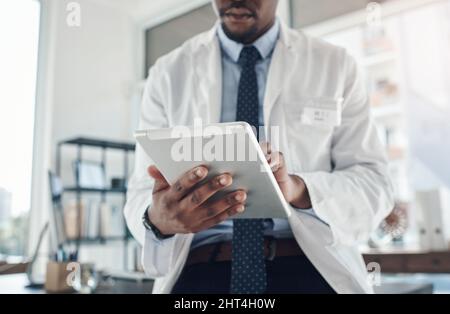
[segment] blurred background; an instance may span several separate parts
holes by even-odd
[[[48,258],[57,259],[54,255],[70,252],[80,261],[93,264],[97,269],[123,275],[140,273],[140,248],[127,232],[122,213],[128,177],[133,168],[134,131],[137,127],[141,94],[148,70],[159,57],[175,48],[191,37],[212,27],[216,19],[210,0],[0,0],[0,274],[26,271],[33,260],[33,280],[42,282]],[[400,280],[404,283],[420,284],[428,290],[431,284],[435,292],[450,292],[450,221],[450,0],[388,0],[371,2],[366,0],[280,0],[279,17],[287,24],[308,34],[346,48],[357,60],[365,76],[374,118],[390,161],[390,171],[395,186],[396,208],[367,243],[360,243],[367,262],[380,263],[384,281]],[[41,234],[44,240],[37,250]]]

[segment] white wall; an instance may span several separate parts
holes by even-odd
[[[58,28],[56,37],[55,54],[53,100],[53,118],[52,142],[54,150],[58,141],[73,137],[82,136],[114,140],[133,141],[133,130],[131,114],[133,105],[132,100],[132,91],[140,74],[136,60],[136,28],[128,14],[113,7],[105,6],[91,0],[78,1],[81,6],[81,27],[69,27],[66,22],[67,15],[66,6],[69,0],[59,1],[57,17]],[[71,163],[75,157],[74,151],[66,149],[62,161],[63,177],[67,183],[72,184],[73,174]],[[109,159],[112,163],[113,173],[120,175],[122,168],[121,157],[116,154],[109,154]],[[100,156],[99,150],[86,153],[88,159],[98,160]]]
[[[114,139],[131,139],[129,110],[130,104],[130,88],[137,76],[134,61],[134,47],[133,24],[128,15],[112,8],[99,5],[89,0],[77,1],[81,4],[82,14],[81,27],[68,27],[66,23],[66,13],[65,3],[70,2],[66,0],[60,2],[57,15],[58,21],[58,27],[55,52],[55,70],[53,132],[52,136],[55,141],[69,137],[81,135],[102,137]]]

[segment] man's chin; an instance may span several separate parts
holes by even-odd
[[[253,24],[249,26],[244,27],[241,25],[238,26],[234,25],[228,25],[230,24],[224,22],[222,24],[224,31],[229,38],[233,40],[238,42],[247,43],[249,38],[252,38],[255,34],[257,32],[257,28],[255,24]]]

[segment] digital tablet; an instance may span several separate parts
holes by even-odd
[[[198,166],[206,166],[209,170],[208,178],[224,173],[230,173],[233,177],[233,184],[225,190],[218,193],[215,198],[220,197],[225,193],[241,189],[247,191],[248,195],[245,212],[234,217],[232,219],[267,218],[287,218],[290,214],[290,208],[283,196],[268,163],[253,131],[249,124],[242,122],[213,124],[205,126],[197,125],[190,127],[181,126],[168,129],[160,129],[137,131],[135,134],[136,140],[170,184],[174,184],[184,173]]]

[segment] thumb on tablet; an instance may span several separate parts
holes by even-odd
[[[169,184],[161,173],[156,166],[153,165],[147,168],[147,170],[149,175],[155,180],[154,191],[154,192],[158,192],[167,188],[170,186]]]

